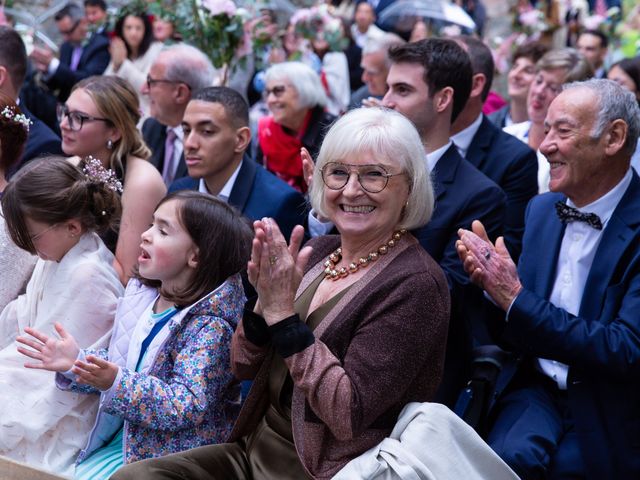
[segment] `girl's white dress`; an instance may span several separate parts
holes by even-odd
[[[122,296],[124,289],[112,265],[114,257],[96,233],[85,233],[74,247],[58,262],[38,260],[32,277],[27,286],[26,293],[7,305],[0,315],[0,423],[0,454],[63,475],[72,474],[75,460],[80,450],[84,445],[95,420],[99,396],[77,394],[57,389],[54,372],[24,368],[24,362],[34,361],[17,352],[15,339],[28,325],[49,335],[56,336],[53,324],[59,321],[75,339],[80,347],[102,348],[107,346],[118,300]]]

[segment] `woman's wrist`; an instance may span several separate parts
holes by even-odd
[[[263,308],[262,315],[266,322],[268,326],[272,326],[282,321],[295,315],[295,312],[293,308],[275,309],[269,309]]]

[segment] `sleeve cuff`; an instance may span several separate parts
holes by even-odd
[[[323,222],[318,219],[315,215],[315,210],[311,209],[308,215],[308,229],[311,237],[316,237],[328,234],[334,226],[332,222]]]
[[[53,57],[48,66],[46,75],[47,79],[50,78],[55,75],[59,66],[60,62],[59,58]]]
[[[284,359],[296,353],[303,351],[315,342],[315,338],[312,332],[307,325],[300,320],[297,314],[289,317],[269,327],[268,328],[275,349]]]
[[[271,335],[267,324],[263,317],[253,312],[253,304],[256,303],[252,301],[246,303],[243,318],[243,325],[245,336],[250,342],[257,346],[262,347],[268,344],[271,340]]]

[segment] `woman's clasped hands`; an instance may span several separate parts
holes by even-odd
[[[272,325],[294,314],[294,299],[303,275],[303,271],[311,253],[311,247],[300,249],[304,236],[304,229],[299,225],[293,229],[289,246],[273,218],[264,218],[253,223],[255,235],[252,245],[251,257],[247,268],[249,280],[258,293],[259,300],[255,310],[262,315],[268,325]]]
[[[18,346],[17,350],[22,354],[37,361],[24,364],[25,368],[39,369],[60,372],[70,371],[75,374],[77,383],[90,385],[100,390],[108,390],[113,384],[118,372],[118,366],[93,355],[88,355],[85,361],[77,359],[80,350],[74,338],[64,328],[60,323],[56,322],[54,327],[60,338],[56,339],[30,327],[25,327],[25,333],[29,336],[18,336],[15,341],[25,346]]]

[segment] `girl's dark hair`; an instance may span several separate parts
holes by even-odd
[[[79,220],[84,230],[101,233],[114,226],[120,218],[121,210],[119,195],[98,179],[88,177],[77,167],[61,156],[50,156],[31,161],[14,175],[4,191],[1,202],[8,232],[15,245],[33,254],[37,254],[26,225],[25,218],[51,225],[74,219]]]
[[[190,305],[217,288],[229,277],[244,270],[250,257],[253,231],[248,220],[237,210],[213,196],[193,191],[177,191],[162,199],[156,208],[169,201],[176,201],[178,221],[191,238],[198,250],[198,265],[191,283],[182,290],[169,292],[161,290],[161,281],[146,279],[140,276],[136,269],[136,275],[145,285],[160,288],[160,292],[164,298],[182,307]]]
[[[28,138],[28,128],[14,118],[21,113],[20,109],[12,99],[4,94],[0,93],[0,168],[6,172],[12,166],[19,161]],[[7,118],[2,112],[7,109],[11,118]]]
[[[152,25],[148,15],[140,12],[134,13],[128,12],[118,18],[114,28],[115,34],[124,41],[127,51],[127,56],[129,59],[132,53],[130,47],[124,37],[123,31],[125,19],[130,16],[135,17],[143,21],[144,29],[144,34],[140,45],[138,49],[138,56],[141,57],[146,53],[154,39]]]

